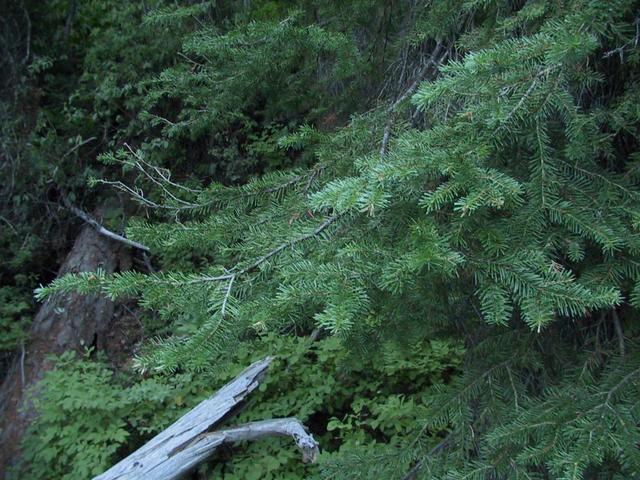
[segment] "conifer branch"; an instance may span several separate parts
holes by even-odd
[[[300,243],[317,236],[337,220],[345,214],[337,214],[328,218],[310,233],[302,235],[288,242],[283,243],[257,260],[249,266],[243,269],[240,273],[243,274],[253,270],[277,254],[286,249],[291,248]]]
[[[189,202],[180,198],[170,191],[167,185],[187,191],[188,193],[200,195],[210,193],[206,190],[192,189],[174,182],[170,178],[170,174],[164,169],[151,165],[140,159],[140,161],[133,162],[127,161],[126,164],[135,168],[146,178],[159,187],[166,197],[177,204],[171,205],[156,202],[148,198],[142,190],[137,187],[133,188],[121,181],[114,181],[103,179],[97,179],[93,182],[111,186],[129,195],[143,205],[149,208],[178,213],[185,211],[192,211],[214,206],[221,203],[231,204],[244,198],[248,198],[276,193],[305,181],[305,192],[309,190],[317,177],[322,174],[324,167],[320,165],[304,173],[291,177],[283,183],[251,191],[252,183],[239,187],[229,188],[234,193],[223,199],[216,198],[200,202]],[[153,168],[159,178],[155,178],[146,168]],[[127,145],[132,155],[138,155]]]
[[[429,451],[422,460],[418,461],[402,478],[402,480],[414,480],[422,467],[424,465],[425,459],[429,457],[438,453],[447,447],[450,441],[453,436],[453,430],[440,442]]]
[[[203,276],[188,282],[189,283],[212,282],[219,281],[230,280],[250,272],[281,252],[318,235],[345,214],[342,213],[329,217],[311,232],[300,236],[282,244],[260,257],[248,266],[229,274],[217,276]]]
[[[495,132],[498,133],[508,125],[513,118],[515,114],[519,111],[532,94],[540,79],[544,76],[550,74],[554,70],[559,68],[558,64],[543,69],[536,73],[530,85],[523,95],[512,109],[507,116],[501,123],[500,127]]]
[[[606,395],[604,402],[601,403],[595,406],[592,410],[610,408],[611,406],[611,402],[616,392],[624,386],[635,376],[640,374],[640,368],[637,368],[628,373],[607,391],[601,392],[600,391],[599,395]]]
[[[579,167],[576,162],[572,163],[559,159],[560,162],[568,167],[585,175],[591,178],[596,178],[601,181],[623,192],[630,197],[634,199],[639,199],[640,193],[632,191],[620,184],[608,178],[604,175]]]

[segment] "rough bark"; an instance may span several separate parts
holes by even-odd
[[[180,478],[209,457],[223,444],[257,439],[276,435],[292,437],[303,455],[303,461],[314,461],[318,452],[318,445],[297,419],[289,418],[260,421],[215,431],[211,430],[232,413],[257,386],[265,374],[271,359],[267,358],[251,365],[235,379],[196,407],[131,455],[121,461],[93,480],[170,480]]]
[[[35,316],[30,332],[29,340],[10,367],[0,389],[0,478],[11,464],[15,464],[18,458],[20,442],[33,415],[32,407],[27,402],[25,394],[28,388],[36,383],[51,366],[46,357],[52,354],[59,354],[67,350],[82,350],[86,347],[94,346],[98,349],[104,349],[108,342],[113,341],[114,329],[114,320],[119,314],[113,302],[103,297],[73,294],[60,298],[53,298],[46,301]],[[131,252],[126,247],[99,234],[95,229],[87,225],[81,231],[59,272],[59,276],[72,272],[91,271],[101,268],[109,273],[128,269],[131,265]]]

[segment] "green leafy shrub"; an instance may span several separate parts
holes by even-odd
[[[177,375],[162,379],[150,378],[133,383],[126,374],[116,375],[102,360],[91,360],[88,351],[84,358],[79,358],[72,352],[67,352],[60,356],[51,358],[53,366],[31,392],[33,404],[37,415],[29,428],[23,443],[23,464],[15,478],[52,479],[81,479],[93,477],[105,470],[123,453],[138,445],[141,440],[160,431],[178,418],[194,401],[209,393],[210,386],[205,379],[194,381],[195,377],[189,374]]]
[[[152,435],[159,432],[231,379],[248,364],[269,354],[276,355],[266,379],[248,401],[247,407],[229,423],[295,416],[308,425],[323,449],[319,465],[304,466],[296,449],[289,439],[263,441],[237,446],[221,454],[201,471],[215,478],[240,479],[300,478],[318,475],[324,464],[334,461],[335,456],[350,456],[354,449],[374,451],[381,445],[398,446],[415,432],[421,404],[433,385],[444,385],[459,368],[463,349],[447,341],[416,342],[405,356],[392,355],[377,361],[350,358],[337,339],[330,337],[311,344],[306,338],[268,334],[241,346],[229,360],[224,369],[215,368],[198,373],[182,373],[168,376],[158,375],[145,379],[115,377],[104,363],[66,353],[54,361],[55,368],[47,373],[38,385],[34,399],[38,415],[24,442],[26,468],[21,473],[35,479],[86,478],[100,473]]]
[[[24,446],[24,460],[28,466],[24,474],[33,479],[58,478],[75,479],[91,477],[101,472],[109,463],[118,449],[125,443],[128,437],[126,417],[131,404],[119,389],[114,389],[112,383],[112,373],[102,364],[90,361],[78,361],[71,351],[56,359],[54,370],[47,372],[35,391],[33,399],[37,417],[29,429]]]
[[[348,457],[363,449],[376,453],[390,445],[395,448],[416,434],[417,420],[421,414],[420,406],[434,384],[444,385],[459,369],[463,349],[448,341],[415,341],[404,357],[391,355],[376,359],[350,356],[336,337],[330,337],[311,343],[305,338],[268,334],[255,343],[243,346],[235,361],[239,367],[264,354],[275,355],[275,360],[265,381],[246,409],[233,422],[241,422],[281,417],[294,416],[307,425],[321,445],[322,452],[318,465],[304,466],[300,460],[300,455],[287,439],[280,441],[271,440],[252,443],[242,448],[234,448],[225,461],[215,464],[211,478],[226,478],[230,479],[253,478],[275,479],[284,478],[310,478],[318,475],[339,457]]]

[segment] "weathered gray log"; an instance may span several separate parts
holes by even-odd
[[[253,440],[272,435],[291,436],[302,453],[304,462],[314,461],[318,452],[318,446],[312,436],[306,432],[302,424],[295,418],[276,419],[250,423],[216,431],[211,430],[220,422],[258,386],[271,362],[271,358],[267,358],[251,365],[236,378],[211,397],[200,404],[135,452],[115,465],[104,473],[98,476],[94,480],[138,479],[153,480],[169,480],[179,478],[209,457],[223,444],[247,440]]]

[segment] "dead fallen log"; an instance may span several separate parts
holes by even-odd
[[[264,376],[271,361],[269,357],[251,365],[232,381],[211,397],[200,404],[135,452],[115,465],[104,473],[98,476],[93,480],[135,480],[167,480],[179,478],[208,458],[223,444],[256,439],[276,435],[292,437],[303,455],[303,462],[314,462],[318,453],[318,445],[311,435],[306,432],[302,424],[295,418],[275,419],[249,423],[219,430],[212,430],[231,412],[257,387]]]

